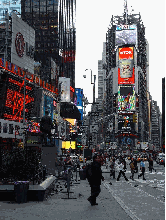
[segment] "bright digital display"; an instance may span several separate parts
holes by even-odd
[[[72,148],[70,149],[75,149],[76,147],[76,141],[62,141],[62,148],[68,149]]]
[[[123,78],[130,78],[132,77],[133,69],[133,60],[124,59],[119,61],[120,71],[120,77]]]
[[[66,118],[64,119],[70,123],[70,132],[77,132],[76,127],[77,126],[76,119],[72,119]]]
[[[123,110],[128,111],[135,110],[135,87],[133,86],[119,86],[118,93],[118,110],[121,111],[125,111]]]
[[[123,48],[119,48],[119,60],[124,59],[133,59],[133,47],[127,47]]]
[[[10,120],[19,121],[23,119],[24,101],[24,80],[22,79],[17,79],[16,77],[10,76],[8,79],[8,86],[6,99],[5,108],[4,118]],[[32,110],[32,105],[34,102],[34,93],[33,86],[27,82],[26,81],[26,85],[25,104],[25,119],[30,116],[31,108]]]
[[[28,127],[27,131],[34,133],[39,133],[40,131],[40,123],[32,122],[32,123],[28,125]]]
[[[53,98],[50,97],[46,95],[44,95],[44,116],[45,114],[46,109],[49,113],[50,118],[51,116],[51,120],[53,120]]]
[[[131,63],[127,61],[131,61],[129,60],[121,60],[119,64],[120,68],[118,68],[118,84],[134,84],[135,82],[135,75],[134,71],[135,71],[134,67],[132,67],[133,65],[132,61]]]
[[[116,46],[121,46],[127,44],[136,44],[137,38],[137,30],[136,26],[132,26],[134,27],[132,29],[131,26],[130,26],[126,28],[118,26],[116,28],[116,38],[115,42]]]

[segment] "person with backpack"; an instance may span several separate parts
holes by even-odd
[[[93,158],[93,162],[87,166],[86,172],[86,176],[90,185],[91,189],[91,196],[87,199],[90,203],[92,206],[97,205],[99,204],[97,202],[96,204],[96,199],[99,194],[101,191],[100,187],[101,183],[101,180],[104,181],[104,177],[102,175],[101,165],[99,161],[99,159],[97,155],[94,155]]]
[[[135,170],[134,161],[132,157],[130,164],[131,172],[132,176],[131,174],[130,179],[134,180],[134,172]]]

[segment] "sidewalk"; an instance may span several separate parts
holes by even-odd
[[[4,202],[0,202],[0,220],[6,220],[10,219],[15,220],[30,220],[28,219],[37,220],[45,219],[54,220],[79,220],[77,219],[84,220],[110,220],[108,219],[117,220],[147,220],[151,219],[156,220],[164,220],[165,207],[165,203],[160,202],[158,201],[147,193],[143,192],[141,188],[135,187],[131,184],[133,181],[125,182],[122,177],[118,182],[115,180],[111,180],[112,185],[109,184],[110,180],[108,173],[103,173],[105,180],[101,185],[101,192],[97,198],[98,205],[94,206],[91,206],[87,199],[90,195],[90,187],[88,181],[86,180],[77,181],[81,184],[72,184],[71,188],[71,192],[68,199],[67,189],[64,186],[64,182],[61,180],[55,184],[55,188],[59,191],[48,197],[46,201],[40,202],[30,202],[22,204]],[[63,190],[66,193],[62,193]]]
[[[51,196],[46,200],[42,202],[30,202],[22,204],[10,203],[4,202],[0,202],[0,214],[1,212],[0,220],[5,220],[9,219],[16,220],[23,220],[21,219],[27,220],[31,219],[36,220],[42,219],[57,220],[76,220],[80,219],[85,220],[96,220],[100,219],[105,220],[111,219],[116,220],[132,220],[125,212],[118,203],[108,191],[104,185],[104,182],[102,182],[101,187],[101,192],[97,199],[98,205],[94,206],[91,206],[87,199],[90,195],[90,188],[89,184],[87,180],[81,180],[79,184],[74,184],[71,187],[71,191],[75,193],[70,193],[70,199],[61,199],[64,198],[68,198],[67,193],[63,193],[59,192]],[[63,187],[64,191],[67,191],[66,188]],[[61,182],[61,186],[63,181],[58,181]],[[75,197],[77,199],[71,199]]]

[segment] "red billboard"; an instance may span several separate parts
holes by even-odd
[[[134,66],[130,72],[131,75],[132,73],[131,77],[126,77],[127,78],[123,77],[125,74],[122,74],[121,70],[122,69],[118,68],[118,84],[134,84],[135,82],[135,75],[134,70],[135,72]],[[127,74],[125,75],[127,76]]]
[[[134,84],[135,82],[134,65],[133,55],[134,49],[133,47],[125,47],[123,48],[119,48],[119,60],[118,77],[118,84]]]
[[[127,47],[123,48],[119,48],[119,60],[124,59],[133,59],[133,47]]]

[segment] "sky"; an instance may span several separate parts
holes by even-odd
[[[76,7],[76,57],[75,78],[76,76],[75,85],[76,88],[83,88],[85,96],[87,97],[89,102],[93,102],[93,86],[91,83],[91,69],[92,71],[92,75],[96,75],[98,79],[98,60],[102,59],[103,44],[106,40],[106,35],[112,15],[114,16],[118,15],[121,16],[124,11],[124,0],[104,0],[100,1],[90,0],[78,0]],[[141,18],[145,27],[145,36],[148,41],[149,45],[149,90],[153,100],[156,100],[161,112],[162,108],[162,78],[165,77],[165,8],[165,1],[163,0],[154,1],[144,0],[127,0],[128,10],[129,15],[133,9],[134,10],[132,13],[137,15],[140,11]],[[96,99],[98,96],[98,80],[96,83]],[[91,109],[90,104],[86,109],[87,114]],[[86,78],[82,77],[86,74]],[[86,71],[84,70],[89,69]]]

